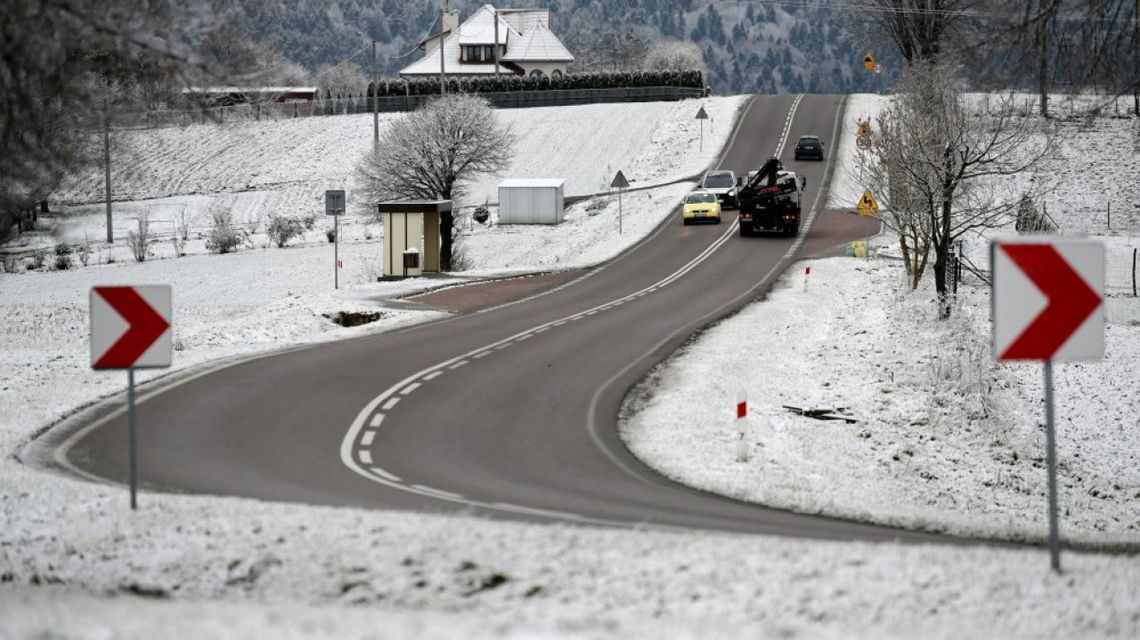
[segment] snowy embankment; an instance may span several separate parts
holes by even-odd
[[[767,299],[710,329],[660,368],[631,396],[622,435],[633,452],[659,471],[686,484],[746,500],[800,511],[971,536],[1040,541],[1047,536],[1041,365],[995,365],[990,350],[989,288],[974,277],[964,281],[951,322],[936,322],[930,280],[916,292],[905,291],[901,262],[886,258],[898,249],[886,234],[875,241],[878,258],[811,260],[793,267]],[[1091,233],[1108,247],[1106,357],[1102,362],[1058,364],[1055,372],[1062,539],[1089,545],[1140,544],[1140,303],[1122,288],[1140,222],[1140,153],[1119,154],[1120,139],[1130,140],[1136,120],[1103,117],[1062,122],[1058,150],[1035,174],[1057,184],[1047,195],[1048,209],[1064,233]],[[861,191],[852,134],[842,139],[831,206],[850,209]],[[750,399],[749,462],[737,462],[733,407],[740,388]],[[843,122],[853,135],[856,119],[876,115],[886,97],[853,95]],[[857,422],[820,421],[792,414],[786,407],[843,409]],[[1099,202],[1116,200],[1113,228],[1092,224]],[[988,238],[968,239],[967,252],[985,270]],[[805,291],[802,272],[811,266],[811,283]],[[685,392],[697,386],[709,389],[700,396]]]
[[[387,638],[456,637],[786,638],[1135,637],[1140,628],[1134,604],[1140,559],[1066,553],[1063,579],[1049,573],[1046,554],[1036,550],[825,542],[708,533],[678,533],[497,522],[478,519],[263,503],[238,499],[142,494],[139,512],[129,513],[121,487],[94,497],[83,483],[52,484],[48,492],[74,500],[73,508],[42,496],[43,489],[30,486],[0,502],[0,513],[6,523],[0,554],[0,621],[0,637],[170,638],[333,637],[382,635]]]

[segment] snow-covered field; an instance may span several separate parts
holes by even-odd
[[[1047,537],[1041,366],[1029,364],[995,366],[990,351],[989,289],[968,278],[951,322],[935,322],[930,279],[915,293],[904,292],[902,263],[884,257],[897,251],[896,242],[885,235],[872,243],[878,259],[835,258],[796,265],[775,287],[769,298],[711,329],[664,365],[630,397],[622,434],[635,454],[670,477],[703,489],[793,510],[976,536],[1039,541]],[[1059,147],[1030,178],[1056,183],[1047,195],[1048,211],[1065,233],[1090,234],[1106,243],[1108,257],[1106,357],[1102,362],[1058,364],[1055,372],[1063,539],[1089,545],[1140,542],[1140,300],[1129,295],[1132,249],[1140,243],[1140,155],[1131,145],[1136,120],[1105,116],[1060,121]],[[876,116],[888,97],[851,96],[846,114],[831,207],[851,209],[864,188],[853,142],[857,119]],[[749,463],[736,462],[735,397],[742,388],[750,398]],[[794,415],[783,407],[845,408],[857,422],[819,421]],[[982,269],[988,269],[988,238],[969,239],[966,252]],[[1115,202],[1112,230],[1099,210],[1108,199]],[[716,380],[711,392],[695,398],[684,390]],[[805,292],[802,273],[810,265],[812,282]]]
[[[383,309],[379,323],[343,330],[324,317],[337,311],[376,309],[376,300],[462,279],[375,284],[379,231],[359,217],[342,230],[343,291],[331,292],[331,249],[317,228],[291,249],[264,249],[260,240],[230,256],[203,254],[136,264],[119,255],[116,262],[70,271],[43,271],[0,276],[0,370],[0,637],[403,637],[962,637],[1136,637],[1140,632],[1133,587],[1140,581],[1140,559],[1065,553],[1066,576],[1051,576],[1042,550],[804,542],[772,538],[494,522],[473,518],[307,507],[229,498],[142,494],[139,513],[128,512],[124,488],[94,484],[29,468],[16,459],[24,442],[71,410],[123,389],[123,374],[91,372],[87,362],[86,294],[92,284],[170,282],[175,288],[178,368],[296,344],[357,335],[432,317],[431,313]],[[272,173],[294,161],[301,167],[326,134],[309,131],[320,119],[297,121],[300,137],[287,128],[249,137],[278,154],[248,155],[215,172],[208,161],[239,145],[184,138],[170,143],[202,148],[191,164],[176,160],[160,173],[140,169],[118,182],[142,184],[126,198],[174,197],[161,211],[208,210],[212,203],[249,198],[235,217],[261,218],[267,210],[310,212],[324,188],[341,186],[337,164],[371,139],[370,120],[345,115],[360,131],[328,147],[340,156],[293,178]],[[477,275],[602,261],[640,238],[669,212],[688,184],[629,193],[623,201],[625,234],[615,240],[617,202],[600,198],[573,206],[558,238],[546,227],[473,227],[461,239]],[[619,148],[628,130],[651,132],[629,163],[581,165],[582,193],[619,167],[640,184],[678,180],[708,164],[727,136],[739,99],[712,100],[714,124],[701,159],[682,158],[671,144],[690,149],[692,102],[660,109],[635,104],[606,123],[573,115],[550,115],[566,143],[539,131],[518,164],[544,176],[551,156],[604,126]],[[839,371],[874,351],[830,350],[820,371]],[[99,234],[100,210],[91,204],[89,221],[59,225],[58,232]],[[834,292],[870,308],[875,287],[865,292]],[[1014,431],[1003,451],[1023,451],[1025,437]],[[98,182],[88,181],[86,203],[98,200]],[[856,261],[819,262],[821,273]],[[807,317],[825,316],[834,308],[812,307]],[[1030,463],[1014,468],[1028,478]],[[790,448],[797,430],[783,434]],[[899,411],[918,403],[898,400]]]
[[[323,213],[323,192],[327,189],[348,189],[350,207],[358,204],[353,197],[355,166],[372,145],[372,115],[365,114],[123,131],[115,135],[115,158],[112,163],[112,195],[128,218],[145,206],[162,216],[163,210],[182,206],[195,224],[215,200],[235,210],[235,219],[243,220],[273,213],[292,215]],[[710,115],[707,150],[716,151],[734,122],[742,96],[674,102],[601,104],[561,108],[508,109],[495,112],[515,135],[515,162],[500,175],[488,176],[472,185],[462,206],[498,201],[497,186],[504,178],[565,178],[567,197],[605,192],[619,168],[634,187],[689,178],[706,169],[711,153],[695,153],[700,124],[692,117],[702,105]],[[67,180],[52,196],[53,203],[89,206],[68,208],[70,213],[87,213],[96,219],[102,214],[103,172],[99,166]],[[380,126],[385,128],[398,114],[383,114]],[[90,144],[102,145],[98,136]]]

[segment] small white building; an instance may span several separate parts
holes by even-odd
[[[498,190],[499,210],[498,223],[503,224],[560,224],[564,219],[564,179],[510,179],[500,183]]]

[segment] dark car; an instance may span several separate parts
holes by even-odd
[[[797,142],[795,148],[794,156],[796,160],[805,159],[817,159],[822,161],[824,158],[824,146],[822,140],[817,136],[801,136]]]

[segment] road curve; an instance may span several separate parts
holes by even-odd
[[[618,439],[616,425],[621,402],[631,387],[700,328],[742,306],[764,291],[800,249],[804,240],[775,237],[742,238],[735,232],[735,211],[721,225],[685,226],[674,215],[636,248],[570,282],[523,301],[402,330],[258,358],[185,379],[151,395],[139,406],[141,477],[146,488],[331,505],[447,512],[461,510],[490,516],[630,526],[699,528],[832,539],[935,541],[941,537],[759,507],[696,491],[660,477],[632,456]],[[738,172],[755,169],[776,152],[788,159],[798,135],[821,134],[835,151],[843,99],[839,96],[757,96],[749,102],[721,164]],[[56,454],[82,473],[121,482],[126,476],[125,417],[112,414],[71,434]],[[831,163],[803,163],[784,161],[809,179],[805,205],[819,205]],[[757,366],[764,366],[764,340],[755,343]]]

